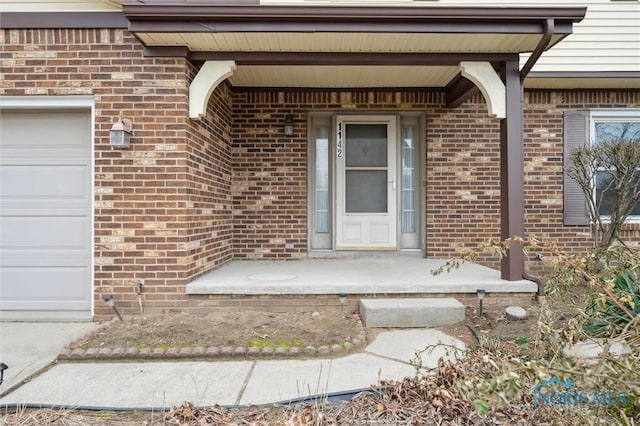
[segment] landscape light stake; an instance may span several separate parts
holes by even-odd
[[[141,316],[142,314],[143,316],[144,312],[142,301],[142,294],[144,283],[144,279],[141,279],[139,283],[136,286],[136,290],[135,288],[136,293],[138,296],[138,301],[140,312]]]
[[[341,317],[344,317],[344,307],[346,299],[346,293],[341,293],[340,292],[339,297],[341,308]]]
[[[485,290],[483,289],[477,289],[477,295],[479,302],[479,316],[481,319],[483,312],[483,301],[485,294]]]
[[[3,380],[4,372],[5,370],[9,368],[8,367],[4,362],[0,362],[0,385],[3,383],[4,379]]]
[[[113,310],[116,314],[120,321],[124,321],[117,308],[115,305],[115,302],[112,295],[108,295],[106,296],[105,296],[104,300]]]

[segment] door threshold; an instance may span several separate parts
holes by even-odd
[[[355,251],[343,250],[339,251],[329,250],[310,250],[308,253],[308,258],[313,259],[350,259],[357,258],[392,258],[396,257],[419,258],[425,257],[424,252],[419,249],[404,249],[406,250],[383,251],[367,251],[359,250]]]

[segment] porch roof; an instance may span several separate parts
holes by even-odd
[[[426,5],[393,6],[260,6],[257,1],[214,2],[183,0],[128,0],[124,6],[124,13],[130,24],[130,30],[144,43],[148,56],[184,56],[195,62],[233,60],[237,67],[228,80],[235,87],[309,87],[313,88],[366,87],[447,87],[459,77],[459,61],[487,61],[495,63],[518,58],[517,54],[535,51],[551,24],[552,32],[544,49],[550,48],[572,32],[572,26],[584,17],[587,8],[450,7]]]

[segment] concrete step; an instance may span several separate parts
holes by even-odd
[[[396,298],[386,299],[381,298],[377,299],[360,299],[360,311],[364,324],[368,327],[379,327],[402,328],[440,326],[455,324],[465,319],[465,306],[454,298]]]

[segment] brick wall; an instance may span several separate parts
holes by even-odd
[[[593,247],[593,240],[589,227],[563,225],[563,111],[573,109],[587,109],[640,108],[640,90],[619,91],[608,90],[606,91],[526,91],[524,101],[525,175],[525,227],[529,235],[544,241],[551,241],[558,244],[563,248],[574,252],[583,251]],[[629,224],[622,230],[621,237],[633,245],[640,242],[640,226],[636,224]],[[528,267],[536,273],[549,272],[552,268],[550,259],[541,263],[529,258]]]
[[[0,95],[26,96],[93,95],[95,102],[95,232],[94,236],[95,278],[95,310],[97,319],[111,313],[102,300],[105,294],[114,293],[118,307],[125,313],[138,310],[134,288],[141,279],[145,279],[144,298],[146,306],[164,310],[185,305],[184,285],[193,277],[231,258],[230,189],[230,92],[224,84],[212,97],[207,118],[199,123],[188,119],[188,83],[196,71],[185,59],[143,58],[141,44],[130,33],[120,30],[1,30],[0,35]],[[124,150],[112,149],[109,144],[109,130],[120,114],[134,122],[134,129],[131,148]]]
[[[223,83],[212,93],[205,117],[198,121],[187,120],[187,161],[189,172],[187,193],[188,223],[186,249],[188,253],[186,260],[188,266],[187,277],[189,281],[197,276],[231,260],[233,243],[232,238],[231,189],[232,176],[231,159],[231,134],[232,126],[231,91],[227,84]],[[189,82],[195,77],[198,68],[189,66]]]
[[[451,110],[444,107],[444,95],[438,105],[427,106],[427,155],[426,164],[427,188],[427,207],[426,224],[427,256],[446,258],[466,250],[471,250],[491,238],[500,238],[500,177],[499,120],[488,117],[486,106],[481,96],[477,95],[459,108]],[[498,268],[498,259],[487,254],[482,254],[479,262]]]
[[[354,112],[359,111],[422,111],[426,113],[427,256],[450,257],[465,248],[473,248],[486,239],[499,236],[499,121],[488,117],[484,100],[478,95],[457,109],[445,109],[443,92],[426,90],[412,91],[283,91],[234,89],[223,83],[212,95],[206,118],[198,122],[188,119],[188,86],[198,69],[182,58],[144,58],[140,43],[124,30],[1,30],[0,35],[0,95],[92,95],[95,100],[95,292],[97,317],[111,314],[101,298],[107,293],[114,293],[119,307],[126,312],[138,310],[134,286],[145,278],[145,305],[164,310],[189,306],[183,287],[192,279],[232,259],[293,259],[307,257],[307,121],[310,111]],[[562,226],[562,112],[567,109],[640,107],[640,91],[526,91],[525,96],[525,191],[526,229],[529,234],[581,250],[592,246],[588,228]],[[135,122],[131,149],[117,151],[109,146],[109,130],[120,113]],[[283,137],[283,121],[288,113],[295,117],[295,136]],[[640,242],[640,227],[633,225],[623,231],[623,238]],[[480,262],[497,268],[497,259],[486,254]],[[532,269],[542,265],[531,262]]]
[[[270,91],[250,92],[242,90],[234,93],[233,102],[234,131],[233,156],[234,257],[240,259],[299,258],[307,255],[307,119],[310,112],[327,111],[350,113],[357,111],[425,111],[427,118],[427,256],[449,256],[464,248],[473,248],[490,237],[499,238],[499,120],[488,118],[484,101],[479,96],[459,109],[449,110],[444,107],[444,93],[426,90],[406,92],[386,91]],[[293,114],[296,123],[294,137],[284,138],[282,126],[286,114]],[[485,263],[497,264],[496,260],[484,255]],[[294,249],[285,250],[285,242],[294,242]]]
[[[268,92],[263,93],[239,92],[233,95],[233,127],[232,159],[233,175],[232,192],[233,204],[234,258],[239,259],[274,259],[307,257],[307,212],[306,208],[307,192],[307,149],[306,120],[308,108],[302,100],[312,96],[307,94]],[[295,122],[294,137],[284,137],[283,124],[287,114],[293,114]],[[293,244],[293,249],[285,249],[285,243]]]
[[[307,249],[306,202],[306,129],[308,113],[312,111],[332,111],[337,112],[418,110],[426,113],[426,194],[427,200],[426,223],[427,256],[448,257],[500,236],[499,120],[489,117],[484,99],[479,94],[457,109],[445,109],[443,92],[423,91],[265,91],[249,92],[242,90],[233,93],[234,136],[233,153],[234,258],[304,258]],[[568,249],[583,250],[592,246],[588,227],[564,227],[563,222],[563,110],[570,109],[640,107],[640,91],[587,91],[577,92],[527,91],[524,98],[525,184],[525,230],[528,236],[555,242]],[[282,124],[287,113],[296,117],[296,132],[294,138],[282,138]],[[548,271],[549,263],[541,264],[533,252],[527,266],[533,271]],[[622,234],[631,241],[640,240],[639,225],[629,225]],[[499,269],[499,259],[487,253],[480,256],[480,263]],[[284,250],[284,241],[295,241],[295,250]],[[288,156],[291,160],[286,168],[282,159]]]

